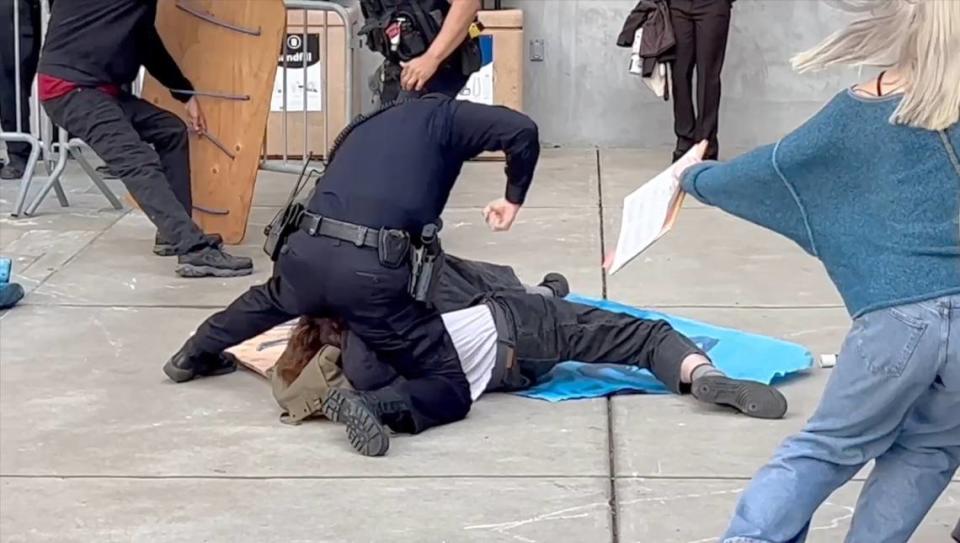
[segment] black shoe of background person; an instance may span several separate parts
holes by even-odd
[[[177,383],[182,383],[198,377],[218,376],[234,372],[237,368],[237,358],[230,353],[190,355],[188,348],[184,345],[163,367],[163,371],[171,380]]]
[[[155,237],[155,244],[153,249],[153,253],[160,257],[176,256],[176,251],[175,244],[163,238],[158,232]],[[210,246],[218,249],[222,249],[223,241],[222,236],[218,234],[207,234],[205,237]]]
[[[570,292],[569,282],[565,276],[559,273],[552,272],[545,275],[539,286],[545,287],[551,290],[556,298],[565,298]]]
[[[343,423],[346,427],[347,437],[352,447],[359,453],[365,456],[384,456],[389,448],[389,432],[387,424],[391,421],[397,426],[405,425],[402,421],[409,420],[409,407],[399,398],[387,397],[379,392],[357,392],[349,390],[333,388],[322,405],[322,411],[325,417],[334,422]]]
[[[958,521],[957,525],[952,533],[952,538],[958,543],[960,543],[960,519],[958,519]]]
[[[18,158],[11,157],[9,162],[0,169],[0,179],[7,180],[17,180],[22,179],[26,165],[26,163]]]
[[[176,272],[179,276],[187,278],[216,277],[236,277],[250,275],[253,270],[253,263],[251,258],[233,256],[216,247],[206,247],[193,252],[178,256],[178,265]]]

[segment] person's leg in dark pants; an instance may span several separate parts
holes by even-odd
[[[693,75],[696,61],[697,43],[697,36],[692,12],[694,0],[671,0],[670,7],[671,21],[676,39],[675,53],[676,57],[671,70],[674,116],[674,128],[677,139],[673,159],[677,160],[697,143],[696,125],[696,116],[693,99]]]
[[[210,375],[203,368],[211,365],[215,367],[235,365],[233,358],[224,356],[223,351],[299,316],[295,296],[280,276],[275,276],[263,284],[252,287],[223,310],[206,319],[192,336],[164,367],[164,372],[175,382],[189,381],[198,375]]]
[[[87,143],[123,181],[128,190],[163,238],[176,241],[176,250],[180,258],[179,274],[189,277],[208,275],[226,276],[247,275],[253,270],[250,259],[233,257],[212,246],[172,190],[159,155],[150,144],[142,139],[118,99],[98,90],[90,89],[78,89],[61,98],[45,102],[44,106],[53,122]]]
[[[697,4],[697,12],[695,17],[697,84],[697,108],[698,112],[695,137],[696,141],[708,140],[708,145],[704,159],[717,159],[719,154],[718,133],[721,92],[721,73],[724,62],[730,23],[731,7],[729,0],[694,0]]]
[[[313,238],[299,231],[290,237],[286,258],[282,266],[284,275],[302,300],[316,300],[319,305],[301,305],[300,312],[314,315],[325,312],[339,316],[346,323],[346,327],[383,361],[393,367],[403,378],[402,384],[392,384],[386,388],[348,398],[348,394],[331,394],[332,420],[339,420],[340,404],[349,399],[344,421],[352,444],[362,454],[377,455],[386,453],[386,444],[381,423],[400,431],[415,433],[466,417],[472,402],[469,385],[452,342],[437,311],[413,300],[407,291],[411,271],[408,264],[392,268],[380,264],[377,251],[322,237]]]
[[[146,101],[130,95],[124,95],[119,101],[130,122],[143,141],[153,146],[160,160],[169,185],[182,208],[189,214],[193,212],[191,187],[189,141],[187,127],[177,116]]]
[[[119,101],[131,123],[142,139],[153,147],[159,157],[171,189],[187,214],[192,216],[193,210],[190,164],[189,136],[186,125],[175,115],[146,101],[131,95],[123,95]],[[154,249],[155,253],[161,256],[172,256],[176,254],[175,244],[171,240],[161,237],[158,232]],[[206,237],[213,246],[219,246],[223,241],[219,236],[211,235]]]
[[[550,297],[509,294],[492,298],[507,307],[514,321],[518,364],[522,371],[528,371],[534,382],[559,362],[571,360],[588,363],[614,363],[631,365],[647,369],[674,393],[682,393],[688,385],[696,398],[706,402],[731,406],[748,415],[763,418],[781,418],[786,410],[786,401],[776,389],[760,383],[730,379],[717,370],[703,352],[691,341],[662,320],[648,320]]]
[[[30,132],[30,104],[31,90],[39,59],[41,34],[39,4],[34,0],[20,0],[19,5],[19,36],[15,36],[14,27],[13,0],[0,0],[0,126],[4,132],[17,132],[17,94],[20,98],[20,132]],[[9,162],[0,173],[2,179],[17,179],[21,177],[30,152],[30,145],[19,142],[7,142],[7,151]],[[18,89],[16,82],[16,53],[13,39],[19,39],[20,84]]]

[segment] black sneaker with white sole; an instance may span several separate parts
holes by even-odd
[[[722,375],[707,375],[693,381],[691,388],[692,395],[698,400],[709,403],[732,407],[744,414],[752,417],[768,419],[778,419],[783,417],[787,410],[787,401],[780,391],[773,387],[759,382],[735,379]]]
[[[158,256],[165,257],[174,256],[177,254],[175,244],[165,239],[157,232],[153,249],[153,253]],[[222,248],[223,242],[222,236],[219,234],[206,234],[205,238],[209,245],[216,248]]]
[[[178,257],[178,265],[176,272],[179,276],[187,278],[216,277],[236,277],[250,275],[253,270],[253,263],[251,258],[234,256],[224,252],[221,248],[208,247]]]
[[[376,401],[368,401],[364,394],[342,389],[334,389],[330,391],[322,407],[322,411],[325,417],[334,422],[345,424],[348,439],[352,447],[359,453],[365,456],[377,457],[385,455],[389,448],[389,430],[381,420]]]

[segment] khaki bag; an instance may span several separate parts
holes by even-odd
[[[274,397],[283,411],[280,418],[281,422],[295,425],[312,416],[319,415],[323,404],[331,388],[353,389],[343,373],[340,364],[340,349],[329,345],[323,347],[317,354],[303,369],[299,376],[287,387],[272,368],[268,373]]]

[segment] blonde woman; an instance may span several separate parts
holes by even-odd
[[[776,144],[757,149],[728,163],[704,162],[681,171],[684,190],[705,202],[788,237],[822,261],[854,321],[817,410],[802,431],[786,440],[743,493],[725,537],[726,542],[804,542],[815,510],[833,492],[873,459],[876,463],[861,491],[846,542],[905,543],[946,487],[960,464],[960,130],[960,0],[886,0],[834,2],[864,17],[793,60],[801,73],[834,65],[867,65],[887,68],[878,78],[838,93],[815,117]]]

